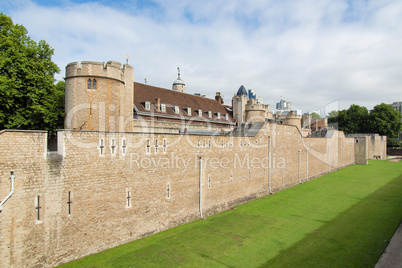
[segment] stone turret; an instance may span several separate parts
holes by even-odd
[[[246,118],[246,122],[265,122],[265,119],[268,118],[269,110],[269,105],[265,105],[262,103],[257,103],[256,99],[252,98],[250,99],[249,99],[245,107]]]
[[[283,124],[292,125],[296,126],[300,131],[301,129],[301,115],[298,115],[296,114],[292,111],[291,111],[284,117],[280,118]]]
[[[66,68],[66,93],[65,106],[66,112],[65,129],[71,129],[109,131],[132,131],[133,123],[134,82],[134,76],[133,67],[127,64],[121,66],[120,62],[110,61],[106,63],[94,62],[81,62],[81,66],[78,62],[69,63]]]

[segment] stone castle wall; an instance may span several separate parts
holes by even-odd
[[[302,138],[296,126],[265,124],[254,137],[243,137],[169,134],[64,130],[58,132],[58,152],[47,152],[47,132],[4,131],[0,135],[0,147],[3,153],[0,163],[0,195],[2,199],[8,194],[10,185],[8,176],[14,170],[16,177],[15,193],[6,203],[0,215],[0,258],[2,267],[50,267],[198,219],[214,214],[246,201],[257,198],[343,167],[354,164],[354,138],[345,138],[342,132],[337,132],[330,138]]]
[[[363,150],[365,150],[365,151],[364,155],[362,152],[359,154],[368,159],[386,159],[387,155],[387,137],[385,136],[381,136],[378,134],[349,134],[348,137],[352,137],[356,139],[355,143],[364,142],[365,146]],[[362,148],[361,145],[357,144],[356,145],[356,151],[360,150],[361,152]],[[366,161],[366,159],[362,159],[361,161],[358,162]]]

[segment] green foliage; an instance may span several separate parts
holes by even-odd
[[[368,120],[369,120],[369,113],[367,108],[365,107],[353,104],[348,110],[344,110],[338,111],[338,115],[337,119],[339,130],[341,130],[348,134],[361,133],[366,133]]]
[[[356,165],[337,171],[314,180],[247,203],[213,216],[187,224],[92,255],[61,266],[63,267],[248,267],[374,267],[390,240],[400,222],[402,195],[402,163],[383,161],[370,161],[368,165]]]
[[[379,133],[381,135],[385,135],[389,137],[397,137],[402,128],[401,115],[400,113],[392,108],[392,106],[383,103],[375,106],[373,110],[371,110],[370,115],[369,128],[371,132]]]
[[[328,115],[328,118],[336,118],[338,115],[338,111],[336,110],[331,111]]]
[[[336,111],[334,110],[330,112],[327,117],[328,117],[328,124],[333,124],[337,123],[339,112],[340,111]]]
[[[28,36],[26,28],[22,25],[14,24],[11,18],[0,12],[0,129],[6,128],[11,129],[41,129],[53,131],[56,128],[62,128],[63,126],[61,117],[63,116],[64,106],[62,83],[54,86],[54,74],[59,72],[59,68],[52,61],[53,50],[46,42],[42,40],[37,43]],[[62,111],[56,110],[62,108]]]
[[[337,117],[335,111],[331,112],[333,116],[329,117],[328,123],[337,123],[339,130],[341,130],[348,134],[361,133],[376,133],[387,136],[388,138],[393,137],[397,137],[402,128],[401,116],[399,112],[393,109],[391,106],[384,103],[376,106],[369,113],[366,107],[363,107],[352,104],[348,110],[337,111]]]
[[[312,119],[321,119],[321,117],[318,113],[314,112],[312,114]]]
[[[401,141],[396,138],[388,138],[387,141],[387,147],[400,147],[398,148],[402,147],[401,142]]]

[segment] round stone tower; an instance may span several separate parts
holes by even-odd
[[[285,124],[292,125],[296,126],[300,131],[301,129],[301,115],[298,115],[296,114],[292,111],[291,111],[283,118],[281,118],[281,121]]]
[[[267,117],[267,113],[269,112],[269,106],[261,103],[257,103],[255,98],[251,98],[253,99],[249,99],[245,107],[246,117],[246,122],[265,122],[265,118]]]
[[[66,114],[65,125],[65,129],[93,130],[102,131],[132,131],[133,127],[134,80],[134,76],[133,67],[127,64],[122,67],[120,62],[110,61],[106,63],[94,62],[75,62],[71,63],[66,66],[66,89],[65,108]]]

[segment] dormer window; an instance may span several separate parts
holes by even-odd
[[[161,104],[161,112],[166,112],[166,105],[165,104]]]
[[[217,112],[216,115],[217,119],[220,119],[221,115],[220,112]]]
[[[212,118],[212,112],[210,111],[208,111],[208,117],[211,118]]]
[[[202,117],[202,110],[200,108],[198,111],[198,116],[201,117]]]
[[[191,116],[191,108],[185,108],[186,113],[190,116]]]
[[[145,108],[146,110],[150,110],[150,102],[145,102]]]
[[[224,116],[225,120],[229,120],[228,115],[229,114],[225,114]]]
[[[179,114],[179,107],[178,106],[174,106],[174,112],[177,114]]]

